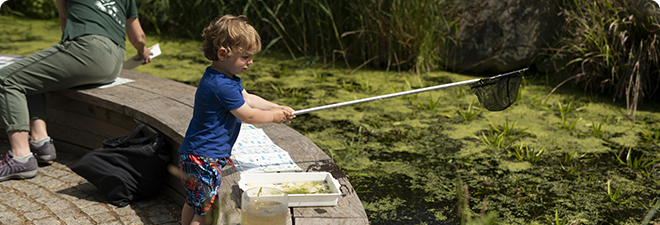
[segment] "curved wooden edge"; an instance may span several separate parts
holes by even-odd
[[[177,173],[178,155],[177,151],[184,136],[193,111],[194,96],[196,88],[185,84],[158,77],[123,69],[119,77],[134,80],[133,82],[107,88],[80,88],[58,91],[47,94],[48,126],[49,134],[57,141],[58,149],[82,156],[92,150],[100,147],[103,140],[128,134],[140,123],[147,124],[163,133],[173,156],[169,170],[172,175],[165,178],[165,188],[161,191],[181,205],[185,202],[184,192]],[[292,215],[297,224],[336,224],[340,219],[342,224],[368,224],[366,213],[355,191],[346,176],[329,156],[302,134],[283,124],[267,124],[257,126],[265,131],[275,144],[288,152],[296,163],[305,171],[329,171],[341,184],[343,194],[335,207],[309,207],[293,208]],[[233,223],[240,222],[240,210],[235,210],[240,202],[240,189],[237,184],[240,179],[240,174],[234,167],[224,167],[220,197],[227,196],[220,207],[228,207],[229,216],[219,215],[215,218],[227,218]]]

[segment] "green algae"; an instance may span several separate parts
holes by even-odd
[[[462,181],[469,198],[466,203],[471,212],[466,214],[477,218],[483,209],[497,213],[497,220],[503,224],[548,224],[554,221],[555,216],[582,224],[637,224],[660,197],[658,162],[645,168],[625,163],[627,152],[631,151],[631,159],[660,159],[658,140],[651,135],[660,124],[659,106],[652,102],[646,102],[638,109],[636,120],[628,119],[624,105],[607,97],[585,93],[572,87],[562,87],[545,99],[554,86],[545,82],[543,77],[528,77],[522,85],[518,100],[508,110],[492,112],[482,108],[467,86],[456,87],[320,111],[298,116],[290,126],[302,133],[327,153],[349,177],[373,224],[433,224],[445,222],[459,223],[461,214],[457,213],[459,200],[457,189]],[[276,103],[302,109],[419,88],[472,79],[481,77],[441,72],[433,72],[426,74],[361,69],[354,73],[340,67],[343,63],[321,62],[305,67],[280,53],[263,51],[255,59],[255,63],[243,76],[245,89]],[[148,45],[160,43],[163,54],[149,64],[138,67],[136,71],[195,85],[209,63],[197,49],[202,44],[194,41],[173,40],[148,34]],[[0,43],[0,51],[5,54],[28,55],[59,41],[58,22],[0,17],[2,39],[11,41]],[[537,161],[519,160],[514,153],[522,145],[536,152],[545,149]],[[613,189],[621,188],[620,195],[614,201],[608,191],[608,181]],[[499,134],[501,143],[500,147],[486,145],[484,141],[494,142]],[[461,113],[467,113],[469,104],[474,118],[466,120]],[[127,55],[136,54],[129,46]],[[510,132],[502,135],[504,128],[510,128]]]

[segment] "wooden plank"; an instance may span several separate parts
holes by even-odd
[[[164,97],[158,97],[142,102],[133,102],[126,105],[125,110],[125,114],[139,120],[151,125],[178,143],[182,142],[184,137],[193,113],[193,108],[185,105],[181,103],[172,101]]]
[[[66,142],[92,150],[98,148],[102,146],[102,141],[108,138],[103,137],[83,131],[74,129],[70,128],[72,127],[63,126],[59,124],[48,124],[47,128],[50,136],[54,141],[54,142],[57,147],[59,142]],[[58,147],[57,150],[64,150]]]
[[[191,103],[186,103],[178,101],[174,101],[170,98],[125,85],[102,89],[83,90],[74,92],[68,91],[58,91],[58,94],[64,95],[70,98],[74,98],[84,102],[115,111],[136,119],[151,126],[180,143],[182,141],[189,122],[192,117],[192,108]]]
[[[123,114],[115,111],[85,102],[83,102],[77,99],[68,98],[62,95],[57,95],[50,93],[46,93],[47,107],[49,111],[53,109],[72,112],[78,115],[84,116],[96,119],[107,123],[116,125],[116,126],[125,128],[126,131],[130,132],[136,124],[134,119]]]
[[[185,195],[181,193],[182,186],[181,182],[179,179],[175,178],[171,175],[168,174],[165,178],[162,185],[161,190],[162,193],[169,197],[176,203],[179,205],[183,206],[185,203]],[[172,184],[172,179],[176,180],[176,182]]]
[[[178,82],[173,82],[167,79],[127,70],[122,70],[121,77],[132,79],[136,81],[126,84],[129,86],[166,97],[174,101],[185,103],[192,107],[193,105],[196,88],[192,86]]]
[[[365,218],[302,218],[294,217],[295,219],[295,223],[296,225],[300,224],[305,225],[307,224],[312,225],[360,225],[369,224],[369,221]]]
[[[58,125],[69,128],[76,131],[85,132],[99,137],[104,140],[110,138],[118,137],[128,135],[137,124],[131,119],[126,122],[132,122],[131,128],[127,129],[105,121],[81,115],[75,112],[59,110],[51,108],[48,109],[47,128],[54,125]],[[53,133],[49,128],[49,134]]]

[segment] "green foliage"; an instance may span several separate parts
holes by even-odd
[[[45,19],[57,18],[59,14],[57,10],[56,1],[54,0],[39,0],[19,1],[11,0],[13,1],[8,1],[2,4],[2,8],[6,8],[9,13],[14,15],[30,17],[30,18]]]
[[[160,33],[167,31],[170,35],[195,39],[199,40],[201,32],[213,18],[223,14],[246,15],[248,20],[256,27],[265,43],[265,49],[275,47],[286,50],[293,60],[303,59],[303,66],[308,67],[319,61],[326,65],[341,59],[347,68],[351,68],[351,61],[363,61],[361,67],[369,63],[377,67],[404,69],[427,72],[436,67],[442,62],[441,55],[446,49],[447,44],[454,41],[451,37],[456,31],[455,21],[451,21],[451,5],[443,0],[417,0],[409,1],[387,0],[361,1],[333,1],[321,0],[281,1],[272,0],[214,1],[197,0],[189,1],[147,0],[137,0],[141,20],[145,26],[152,26]]]
[[[167,34],[176,37],[184,37],[196,40],[201,40],[202,30],[216,17],[226,14],[242,15],[246,14],[246,8],[249,7],[249,1],[227,1],[223,0],[215,1],[198,0],[184,1],[156,0],[136,0],[140,20],[144,27],[152,27],[160,34],[165,35]]]
[[[657,78],[660,73],[659,54],[660,38],[660,13],[650,0],[605,0],[601,1],[583,0],[564,0],[562,6],[562,13],[567,25],[566,32],[560,33],[561,39],[552,50],[553,59],[566,75],[566,79],[559,85],[569,82],[580,84],[587,90],[611,94],[615,99],[619,99],[626,103],[628,116],[634,119],[636,115],[637,107],[643,96],[652,94],[658,87]]]

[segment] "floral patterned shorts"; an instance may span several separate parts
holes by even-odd
[[[228,164],[228,159],[226,158],[220,159],[210,158],[202,156],[185,154],[179,154],[179,166],[181,173],[181,180],[183,185],[186,190],[186,204],[187,204],[193,207],[195,215],[205,215],[205,214],[213,211],[213,204],[221,184],[221,168]]]

